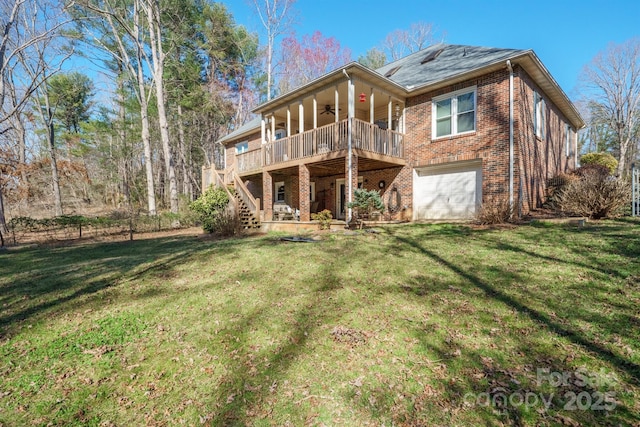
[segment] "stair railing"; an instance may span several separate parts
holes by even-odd
[[[220,176],[217,171],[213,171],[213,175],[215,176],[215,183],[216,187],[223,188],[227,194],[229,201],[229,206],[230,214],[233,214],[239,211],[238,210],[237,201],[230,191],[228,187],[225,183]]]
[[[259,199],[255,199],[251,194],[240,177],[233,171],[233,178],[235,182],[235,187],[236,191],[240,198],[255,217],[258,217],[259,211]]]

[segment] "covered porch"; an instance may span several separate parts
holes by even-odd
[[[265,168],[261,176],[262,187],[260,195],[263,202],[261,220],[266,222],[283,220],[290,221],[307,222],[311,220],[311,214],[325,210],[329,210],[335,220],[348,220],[349,186],[350,181],[353,189],[362,188],[378,190],[383,196],[391,189],[392,183],[405,162],[388,162],[352,154],[350,162],[348,156],[336,157],[310,163],[270,170]],[[252,182],[253,189],[257,188],[257,181]],[[289,211],[288,215],[282,213]]]

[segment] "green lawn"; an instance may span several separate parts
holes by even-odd
[[[395,426],[608,425],[640,425],[640,221],[589,223],[584,229],[554,225],[525,226],[509,229],[476,229],[461,225],[405,225],[378,229],[380,233],[327,233],[316,243],[281,242],[277,234],[219,241],[186,236],[49,248],[12,249],[0,254],[0,425],[259,425]]]

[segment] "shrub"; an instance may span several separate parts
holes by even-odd
[[[354,192],[354,201],[346,205],[350,208],[355,209],[355,216],[361,219],[365,218],[369,218],[372,212],[376,211],[380,212],[384,210],[384,203],[380,194],[377,190],[356,189]],[[363,224],[361,221],[360,228],[362,228]]]
[[[590,164],[582,166],[576,169],[573,174],[579,177],[582,177],[587,175],[600,177],[604,179],[611,176],[609,168],[603,165],[594,163],[595,164]]]
[[[318,213],[311,213],[311,220],[318,221],[320,230],[330,229],[332,218],[332,214],[330,210],[326,209]]]
[[[228,211],[224,211],[221,215],[217,217],[215,224],[214,229],[212,233],[218,236],[223,237],[229,237],[239,235],[243,232],[243,225],[241,220],[237,214]]]
[[[203,230],[209,233],[220,232],[222,228],[227,226],[230,222],[227,216],[229,216],[226,210],[229,203],[229,198],[225,190],[221,188],[211,187],[196,200],[190,204],[190,208],[197,216],[202,225]]]
[[[479,224],[488,225],[503,224],[508,222],[511,220],[513,213],[513,209],[507,198],[502,197],[500,198],[492,198],[483,203],[476,215],[476,220]]]
[[[559,194],[556,201],[560,210],[567,213],[588,217],[594,219],[609,218],[618,216],[622,213],[622,209],[629,203],[630,191],[628,184],[624,181],[610,176],[608,172],[604,170],[602,165],[590,165],[576,169],[576,174],[579,178],[566,185]]]
[[[601,153],[594,152],[585,154],[580,158],[580,163],[582,166],[593,165],[599,165],[603,166],[607,168],[610,174],[614,174],[618,165],[618,161],[610,154],[601,152]]]
[[[546,185],[546,198],[544,206],[551,209],[558,210],[558,198],[565,187],[570,183],[580,178],[574,173],[569,174],[565,173],[561,173],[547,180]]]

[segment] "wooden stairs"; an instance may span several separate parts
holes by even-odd
[[[246,204],[242,199],[237,191],[233,188],[229,190],[233,193],[238,209],[238,216],[244,230],[251,230],[260,229],[261,225],[259,220],[249,208]]]

